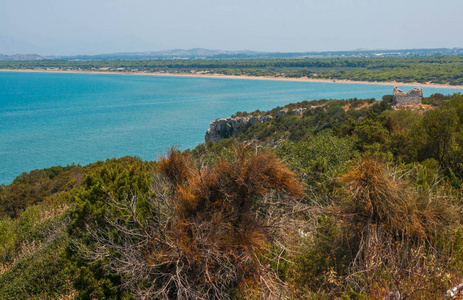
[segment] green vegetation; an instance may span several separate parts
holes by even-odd
[[[129,72],[162,72],[188,74],[199,72],[209,74],[285,77],[290,78],[318,78],[338,80],[342,79],[358,81],[372,81],[383,82],[388,81],[428,83],[458,85],[463,85],[463,56],[434,56],[430,57],[403,57],[373,58],[330,58],[316,59],[312,58],[298,59],[244,59],[222,60],[127,60],[105,61],[76,61],[54,60],[32,61],[0,61],[0,69],[46,69],[92,71]]]
[[[0,299],[298,299],[381,299],[391,291],[410,299],[441,299],[447,289],[460,283],[463,277],[463,94],[445,96],[437,94],[423,100],[434,107],[429,111],[390,110],[387,95],[382,102],[362,99],[307,101],[276,108],[268,112],[236,112],[237,116],[270,114],[274,119],[253,125],[227,139],[207,143],[183,152],[174,149],[156,162],[146,162],[130,156],[84,166],[55,167],[23,174],[10,185],[0,187]],[[302,107],[308,108],[300,117],[290,111]],[[289,110],[288,114],[276,115],[283,107]]]

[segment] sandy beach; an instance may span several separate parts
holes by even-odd
[[[458,85],[456,86],[447,84],[419,83],[407,83],[391,81],[389,82],[363,81],[343,80],[344,79],[336,80],[331,79],[297,78],[278,77],[266,76],[250,76],[242,75],[238,76],[232,75],[215,74],[193,73],[190,74],[186,73],[176,73],[154,72],[127,72],[105,71],[90,71],[68,70],[42,69],[23,69],[19,70],[11,69],[0,69],[0,72],[26,72],[49,73],[73,73],[96,74],[106,74],[129,75],[163,76],[184,77],[220,78],[229,79],[239,79],[262,80],[285,81],[308,82],[321,82],[328,83],[351,84],[361,84],[384,85],[395,85],[417,87],[427,87],[446,88],[463,89],[463,85]]]

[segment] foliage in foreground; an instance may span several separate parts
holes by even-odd
[[[458,227],[458,220],[462,209],[454,204],[456,199],[432,188],[420,190],[413,186],[406,178],[408,174],[404,174],[372,159],[362,160],[340,179],[344,187],[344,194],[339,207],[333,207],[333,214],[342,218],[348,229],[347,231],[354,247],[358,249],[353,260],[349,264],[349,271],[345,281],[352,287],[371,296],[383,291],[399,291],[404,298],[437,298],[442,294],[442,286],[450,285],[451,271],[458,271],[451,267],[454,243],[443,241],[444,237],[452,234]]]
[[[323,101],[323,107],[308,111],[301,117],[288,114],[246,130],[232,139],[201,145],[191,151],[172,150],[155,164],[129,157],[98,162],[88,166],[57,167],[21,175],[14,183],[0,188],[0,299],[42,299],[46,298],[111,299],[155,298],[160,299],[224,299],[288,298],[293,299],[380,299],[391,292],[412,299],[439,299],[448,288],[461,282],[463,277],[462,185],[463,181],[463,96],[457,95],[442,97],[438,95],[429,99],[437,108],[423,114],[410,111],[392,111],[383,103],[373,104],[353,99],[343,102]],[[252,141],[252,146],[243,147],[237,141]]]
[[[49,299],[64,295],[72,295],[74,291],[71,284],[72,277],[66,269],[59,256],[69,244],[69,239],[66,233],[66,229],[69,219],[64,213],[69,207],[69,202],[62,198],[54,203],[44,203],[30,206],[17,217],[13,219],[5,217],[0,220],[0,299]]]
[[[128,288],[137,298],[148,299],[228,299],[232,289],[251,289],[263,298],[278,298],[284,291],[283,283],[267,264],[265,256],[278,239],[277,225],[284,221],[283,212],[290,210],[301,196],[302,191],[295,174],[290,171],[270,152],[254,152],[240,146],[227,157],[222,157],[212,164],[196,162],[188,155],[173,149],[159,161],[159,171],[152,184],[153,196],[143,201],[134,194],[123,200],[107,199],[108,207],[105,226],[95,225],[90,230],[92,242],[87,245],[81,245],[78,255],[90,261],[102,259],[107,262],[106,268],[110,271],[122,275],[122,288]]]

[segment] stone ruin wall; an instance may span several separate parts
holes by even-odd
[[[415,88],[406,93],[405,93],[400,89],[398,87],[394,87],[393,94],[393,100],[392,104],[393,106],[402,105],[418,105],[422,104],[422,98],[423,96],[421,88]]]

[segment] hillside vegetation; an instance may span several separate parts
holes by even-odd
[[[198,145],[195,149],[183,151],[174,148],[156,161],[143,161],[135,156],[101,161],[85,166],[75,165],[38,170],[20,175],[9,185],[0,186],[0,299],[381,299],[387,295],[400,295],[401,299],[442,299],[449,288],[463,282],[463,96],[459,94],[445,96],[437,94],[424,100],[434,109],[424,112],[390,109],[387,96],[379,103],[370,99],[328,100],[295,103],[285,106],[289,109],[309,107],[301,117],[292,113],[276,116],[281,107],[268,112],[236,112],[237,116],[270,114],[275,117],[270,121],[250,126],[227,139]]]

